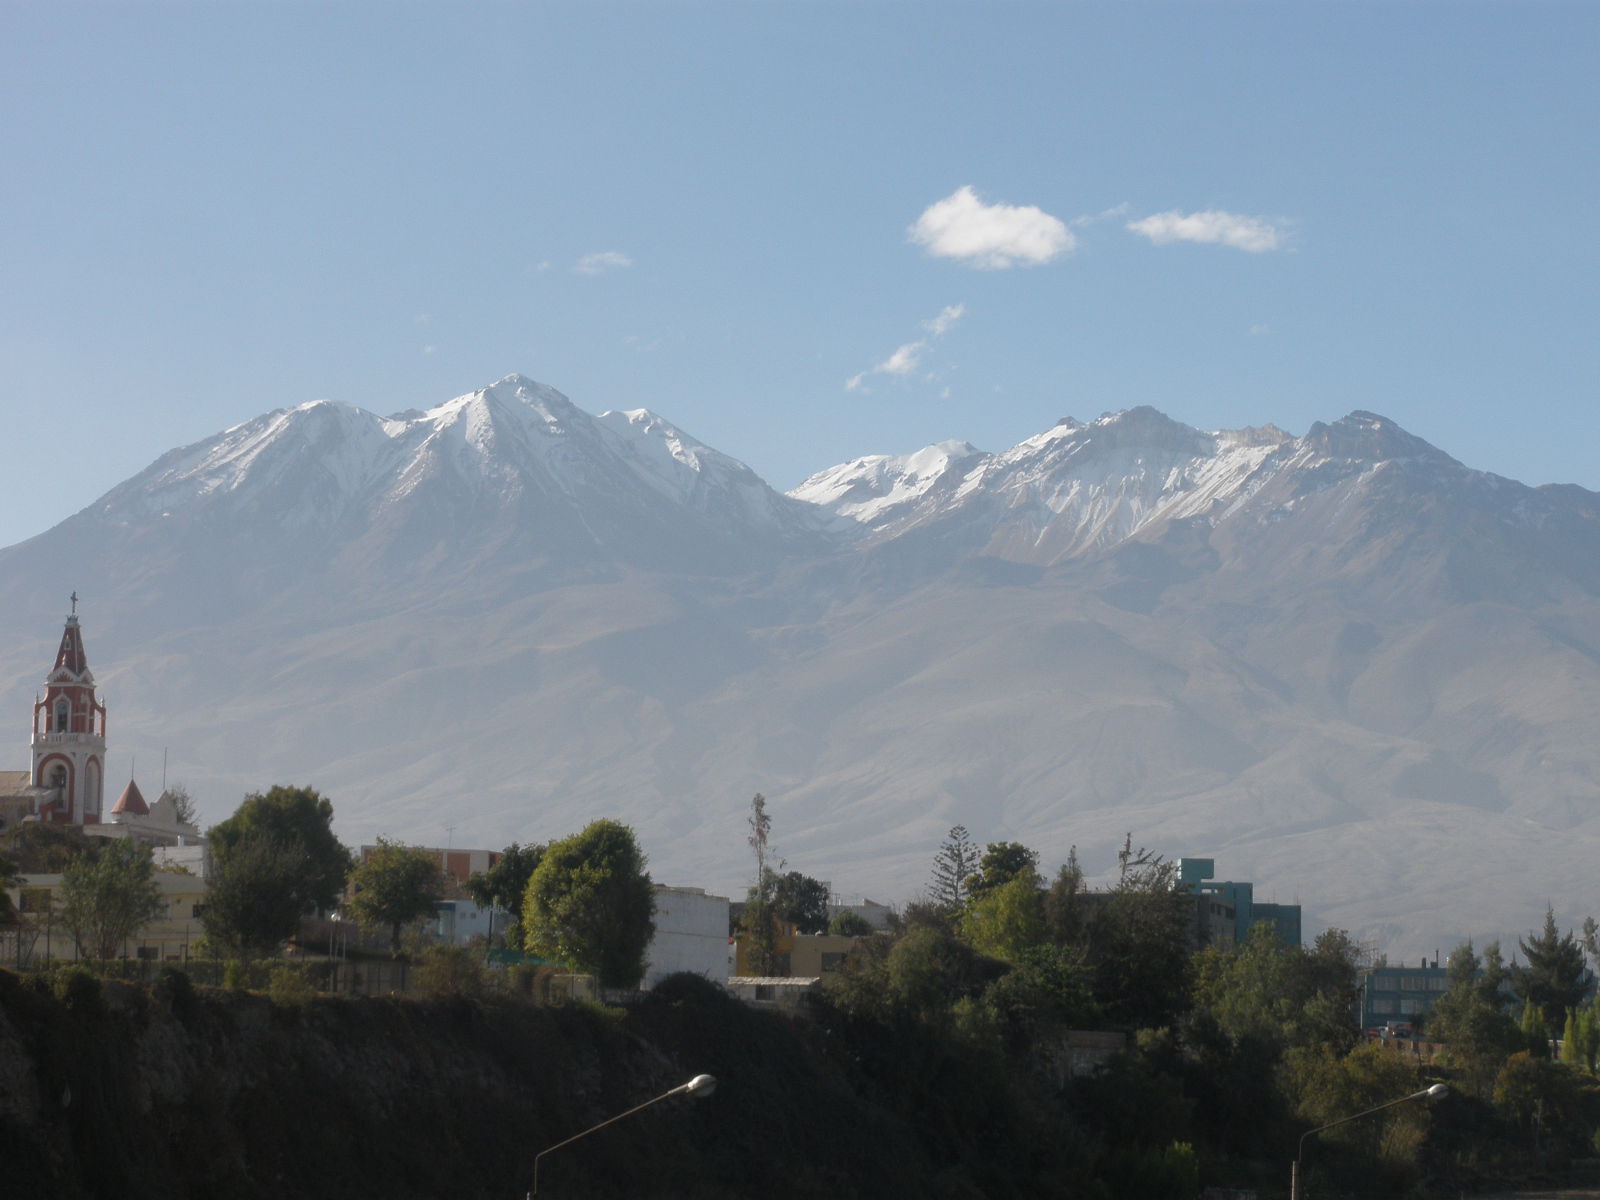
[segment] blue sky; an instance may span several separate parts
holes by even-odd
[[[171,449],[271,409],[327,396],[384,412],[432,405],[516,371],[556,386],[585,409],[649,407],[786,488],[836,461],[958,437],[999,450],[1055,422],[1145,403],[1206,429],[1273,422],[1295,433],[1360,407],[1383,413],[1471,465],[1524,480],[1600,486],[1596,433],[1600,10],[1589,4],[1298,4],[716,3],[554,4],[36,3],[0,4],[0,431],[0,546],[37,534]]]

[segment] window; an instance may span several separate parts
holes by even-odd
[[[60,699],[55,708],[55,732],[67,732],[69,721],[69,705],[65,699]]]

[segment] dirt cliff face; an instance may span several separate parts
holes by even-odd
[[[705,1072],[719,1077],[719,1089],[708,1099],[672,1098],[544,1159],[540,1192],[568,1197],[963,1196],[1026,1194],[983,1178],[1008,1161],[1037,1161],[1000,1104],[976,1095],[953,1064],[915,1058],[825,1022],[795,1022],[746,1009],[700,980],[672,981],[627,1013],[584,1006],[540,1007],[516,1000],[433,1002],[325,997],[287,1008],[252,993],[191,989],[181,977],[149,989],[77,976],[44,984],[0,971],[0,1171],[7,1195],[72,1200],[112,1196],[156,1200],[251,1200],[255,1197],[513,1198],[528,1191],[535,1153]],[[943,1110],[954,1103],[986,1107],[969,1130]],[[871,1056],[893,1066],[877,1079],[861,1065]]]

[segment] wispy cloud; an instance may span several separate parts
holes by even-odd
[[[868,376],[878,374],[896,376],[909,376],[918,370],[925,354],[933,342],[943,337],[964,315],[964,303],[944,307],[935,317],[922,322],[923,328],[928,331],[928,337],[903,344],[881,362],[847,379],[844,385],[846,391],[862,390]]]
[[[628,268],[633,265],[633,261],[628,255],[615,251],[606,251],[583,255],[578,261],[574,269],[577,273],[587,275],[598,275],[611,270]]]
[[[1217,244],[1252,253],[1259,253],[1282,249],[1287,241],[1287,229],[1263,218],[1232,213],[1221,210],[1209,210],[1187,214],[1172,210],[1127,223],[1126,228],[1157,245],[1179,242]]]
[[[1044,264],[1076,248],[1076,238],[1062,221],[1037,207],[985,203],[970,186],[963,186],[951,195],[927,207],[909,230],[908,238],[934,256],[955,259],[980,269],[1001,269]]]

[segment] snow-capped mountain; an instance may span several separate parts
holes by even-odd
[[[1052,866],[1075,844],[1092,875],[1128,833],[1164,853],[1207,856],[1268,899],[1303,901],[1309,925],[1338,924],[1406,954],[1463,936],[1517,933],[1538,923],[1546,899],[1576,922],[1599,850],[1600,497],[1576,487],[1529,487],[1468,468],[1377,415],[1358,411],[1296,437],[1272,427],[1207,433],[1143,408],[1056,425],[999,453],[952,441],[904,456],[870,456],[815,474],[786,498],[739,463],[645,410],[589,416],[551,388],[514,376],[429,410],[384,417],[328,401],[277,411],[170,454],[47,533],[0,552],[0,715],[14,713],[12,767],[26,766],[29,699],[51,659],[66,592],[78,590],[91,659],[112,710],[112,774],[169,757],[214,822],[252,788],[306,781],[333,797],[343,835],[491,846],[561,836],[604,814],[636,825],[659,879],[738,892],[747,880],[742,812],[757,789],[769,797],[780,852],[841,891],[895,901],[915,895],[943,832],[959,821],[979,840],[1025,840]]]

